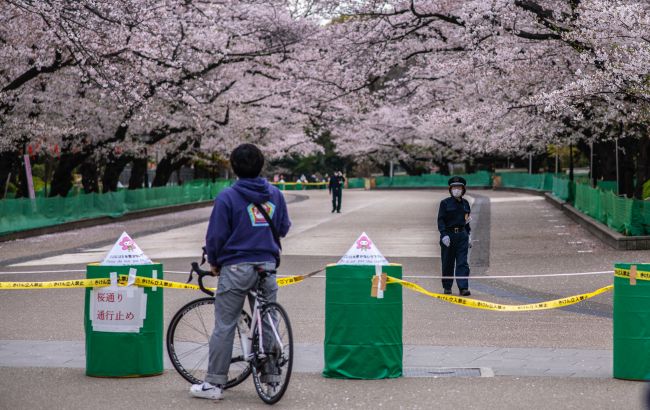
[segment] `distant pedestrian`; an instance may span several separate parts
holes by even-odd
[[[336,212],[341,213],[342,191],[345,179],[341,171],[336,171],[333,176],[329,180],[328,187],[329,191],[332,196],[332,213]]]
[[[468,279],[470,272],[468,261],[468,249],[471,245],[470,235],[471,231],[470,224],[470,215],[471,211],[469,203],[463,196],[466,192],[466,182],[464,178],[456,176],[449,179],[448,183],[451,196],[441,201],[437,220],[440,237],[442,268],[442,276],[451,278],[442,280],[444,294],[451,294],[455,275],[459,290],[460,296],[471,296]]]

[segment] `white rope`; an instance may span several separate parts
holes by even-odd
[[[615,272],[612,270],[610,271],[584,272],[578,273],[567,273],[545,274],[521,275],[506,275],[484,276],[471,276],[468,278],[473,280],[477,279],[521,279],[534,278],[545,277],[543,278],[552,277],[562,277],[594,275],[607,274],[612,274]],[[417,276],[411,275],[409,276],[403,276],[403,278],[415,278],[438,279],[450,279],[454,277],[448,276]],[[460,277],[456,276],[455,278],[457,279]]]
[[[522,279],[543,277],[545,278],[550,277],[583,276],[589,275],[612,274],[615,272],[611,271],[584,272],[578,273],[568,273],[546,274],[522,275],[512,275],[490,276],[470,276],[467,278],[473,280],[478,279]],[[405,275],[401,277],[404,279],[450,279],[454,278],[458,279],[460,277],[444,276],[418,275]],[[313,278],[325,278],[325,275],[317,275]]]
[[[474,280],[481,279],[517,279],[559,277],[586,276],[590,275],[613,274],[614,270],[609,270],[607,271],[584,272],[576,273],[537,274],[527,275],[506,275],[484,276],[470,276],[469,279]],[[12,275],[26,273],[32,274],[45,273],[85,272],[87,270],[51,270],[49,271],[20,271],[12,272],[0,271],[0,274],[7,275],[11,274]],[[421,275],[406,275],[402,278],[417,279],[450,279],[450,276],[445,277],[441,276]],[[183,274],[189,274],[189,270],[185,271],[169,271],[165,270],[164,273]],[[325,278],[325,275],[315,275],[314,278]],[[292,276],[294,275],[276,275],[279,277],[285,277]]]

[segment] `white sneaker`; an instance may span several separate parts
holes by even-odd
[[[218,400],[222,399],[223,395],[223,389],[219,386],[213,385],[207,382],[200,384],[195,384],[191,386],[190,390],[190,394],[194,397],[207,399]]]

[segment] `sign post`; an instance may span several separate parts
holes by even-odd
[[[33,200],[35,199],[35,194],[34,189],[32,172],[30,159],[29,155],[25,154],[24,157],[25,170],[26,174],[26,178],[28,189],[29,198]]]
[[[91,264],[87,266],[87,279],[110,278],[111,286],[86,289],[84,324],[86,336],[86,372],[87,376],[108,377],[127,377],[156,375],[163,373],[163,289],[138,287],[134,285],[137,276],[159,279],[163,279],[163,268],[161,264],[153,264],[128,234],[124,232],[101,264]],[[128,276],[125,286],[117,286],[120,275]]]
[[[349,250],[338,263],[327,266],[326,273],[326,288],[324,362],[323,376],[335,378],[368,379],[394,378],[402,376],[403,366],[402,318],[402,286],[386,286],[386,275],[402,279],[402,265],[391,264],[386,260],[366,233],[362,233]]]

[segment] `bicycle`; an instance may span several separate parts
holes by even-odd
[[[251,316],[243,309],[236,329],[231,362],[228,374],[228,381],[224,389],[231,388],[241,383],[252,374],[256,392],[267,405],[277,403],[286,391],[290,379],[293,362],[293,337],[288,315],[282,306],[277,303],[267,301],[262,285],[274,271],[266,271],[260,268],[255,288],[249,292],[249,299],[253,300]],[[197,299],[186,304],[174,315],[168,328],[166,344],[171,362],[180,375],[193,384],[202,384],[207,372],[208,354],[208,344],[214,323],[214,292],[204,287],[203,278],[212,273],[200,269],[198,263],[193,262],[188,283],[193,279],[193,272],[197,273],[199,286],[202,291],[210,296]]]

